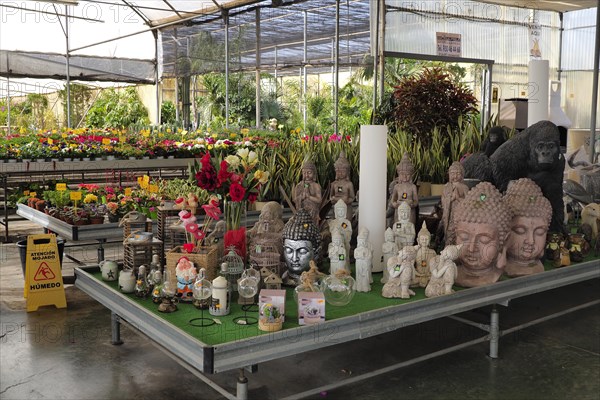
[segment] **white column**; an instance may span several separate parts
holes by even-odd
[[[529,60],[528,77],[528,127],[542,120],[548,120],[548,108],[549,86],[549,60]]]
[[[359,198],[359,229],[365,227],[370,231],[369,239],[373,246],[373,272],[379,272],[383,270],[381,259],[382,255],[382,245],[384,241],[384,234],[386,227],[386,187],[387,165],[387,125],[362,125],[360,133]]]

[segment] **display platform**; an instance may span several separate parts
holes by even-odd
[[[451,295],[434,298],[424,298],[422,289],[417,291],[418,295],[409,300],[385,299],[380,296],[381,284],[374,284],[370,293],[357,293],[350,304],[344,307],[326,306],[326,322],[317,325],[298,326],[294,299],[289,288],[286,306],[286,321],[282,331],[267,333],[259,331],[255,326],[246,326],[233,323],[233,318],[243,315],[239,305],[233,305],[231,314],[225,317],[218,317],[221,323],[205,328],[192,327],[188,323],[189,319],[200,316],[200,312],[190,304],[180,304],[180,310],[172,314],[161,314],[150,300],[142,300],[119,292],[116,284],[102,281],[98,268],[93,266],[75,269],[76,286],[108,308],[113,312],[113,341],[119,341],[118,325],[121,318],[148,337],[162,346],[172,355],[197,371],[210,374],[241,368],[259,363],[353,340],[361,339],[388,332],[407,326],[494,304],[506,305],[512,299],[587,280],[600,278],[600,259],[589,259],[582,263],[548,271],[532,276],[508,279],[487,286],[460,290]],[[205,309],[204,317],[210,316]],[[380,278],[376,273],[375,280]]]

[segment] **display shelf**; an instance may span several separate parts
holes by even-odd
[[[235,314],[228,316],[218,330],[206,331],[212,336],[202,337],[200,332],[191,332],[187,326],[179,326],[171,320],[175,317],[155,312],[129,296],[121,294],[109,284],[100,280],[96,267],[76,268],[76,286],[98,301],[144,334],[162,345],[175,356],[203,373],[218,373],[349,341],[374,336],[408,326],[494,304],[507,304],[512,299],[587,280],[600,278],[600,260],[596,259],[565,268],[555,269],[531,276],[504,280],[491,285],[461,290],[449,296],[405,300],[395,299],[383,306],[378,302],[376,307],[371,309],[366,297],[381,299],[379,291],[368,292],[363,299],[357,295],[353,301],[361,301],[361,306],[345,315],[338,306],[336,312],[330,312],[333,307],[328,308],[326,323],[310,326],[298,326],[288,320],[282,331],[245,336],[241,334],[239,328],[228,322]],[[286,317],[293,318],[294,312],[286,312]],[[293,308],[295,304],[290,302],[286,305]]]

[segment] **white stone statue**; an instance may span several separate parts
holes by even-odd
[[[348,263],[347,261],[348,257],[348,253],[343,242],[343,238],[341,233],[339,229],[334,229],[332,232],[332,241],[328,247],[328,256],[330,259],[330,275],[335,275],[339,271],[343,270],[349,272]]]
[[[430,263],[433,258],[437,256],[436,252],[429,247],[431,240],[431,235],[427,228],[427,227],[424,221],[422,227],[417,236],[417,250],[415,264],[415,279],[411,285],[425,288],[426,287],[431,275],[430,268]]]
[[[332,235],[335,229],[339,230],[342,236],[344,245],[346,249],[347,254],[350,254],[351,247],[350,246],[350,242],[352,234],[352,228],[351,223],[346,217],[347,210],[346,203],[341,199],[337,201],[334,207],[335,219],[329,221],[329,228]],[[350,266],[349,259],[347,259],[345,268],[349,270]]]
[[[366,243],[366,246],[373,255],[374,253],[374,249],[372,244],[369,239],[370,235],[370,233],[369,229],[365,227],[360,227],[357,237],[363,237]],[[372,273],[373,269],[372,263],[369,269],[369,283],[373,283]]]
[[[411,211],[410,205],[405,202],[401,202],[397,210],[398,215],[396,221],[393,226],[393,230],[396,244],[397,244],[399,249],[401,249],[405,246],[412,246],[414,242],[415,236],[415,228],[414,224],[410,221]]]
[[[399,250],[397,256],[390,258],[387,265],[389,276],[389,280],[383,287],[382,292],[382,296],[388,298],[400,298],[407,299],[415,295],[415,292],[410,289],[410,285],[414,278],[415,273],[414,264],[416,253],[415,246],[405,246],[403,249]]]
[[[356,274],[356,290],[360,292],[369,292],[371,289],[372,276],[371,278],[372,260],[373,252],[368,246],[366,236],[359,234],[357,238],[357,246],[354,251]]]
[[[390,258],[395,256],[398,252],[398,247],[395,242],[394,233],[391,228],[387,228],[384,234],[385,241],[382,245],[383,263],[383,276],[380,283],[387,283],[389,278],[389,273],[387,268],[388,262]]]
[[[425,295],[428,297],[435,297],[454,293],[452,287],[457,276],[457,267],[454,261],[458,258],[462,244],[458,245],[447,245],[442,251],[439,256],[437,256],[430,262],[431,266],[431,278],[425,290]]]

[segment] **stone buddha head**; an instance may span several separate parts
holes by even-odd
[[[449,181],[450,183],[455,182],[459,182],[463,181],[464,177],[464,168],[461,162],[456,161],[452,163],[452,164],[449,168],[448,172],[449,176]]]
[[[341,151],[338,158],[334,164],[334,168],[336,176],[336,180],[345,180],[349,179],[350,175],[350,171],[351,167],[349,162],[346,157],[345,152]]]
[[[284,254],[287,270],[287,276],[288,282],[291,280],[297,283],[302,272],[308,271],[310,267],[309,262],[314,259],[318,259],[321,245],[321,237],[319,229],[315,224],[308,211],[301,209],[285,224],[282,234],[284,250]]]
[[[417,242],[419,247],[428,248],[430,244],[431,239],[431,235],[427,228],[425,221],[423,221],[422,227],[418,233],[417,236]]]
[[[405,183],[411,181],[414,171],[414,167],[409,155],[405,152],[399,164],[397,165],[396,170],[399,182],[403,182]]]
[[[510,210],[505,204],[499,191],[490,182],[481,182],[467,193],[464,199],[459,202],[453,210],[452,218],[448,235],[451,244],[463,244],[457,263],[458,269],[457,284],[464,287],[474,287],[496,282],[501,275],[506,263],[506,254],[505,243],[509,234],[512,215]]]
[[[522,276],[542,272],[544,269],[540,259],[544,252],[547,233],[552,215],[552,208],[549,200],[544,197],[540,188],[531,179],[523,178],[509,184],[504,200],[512,212],[511,230],[507,242],[507,265],[505,271],[508,276]]]

